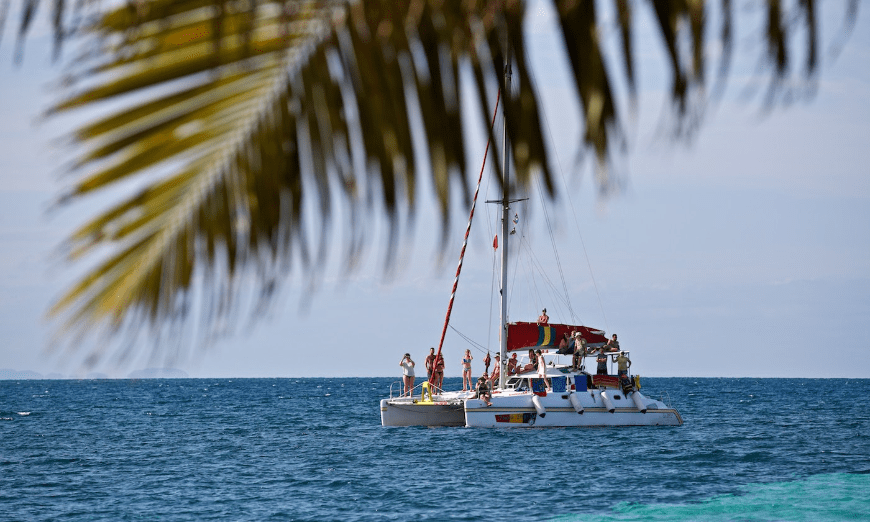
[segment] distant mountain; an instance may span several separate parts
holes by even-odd
[[[44,379],[43,375],[38,372],[27,370],[0,369],[0,380],[34,379]]]
[[[146,369],[138,370],[131,372],[128,376],[128,378],[133,379],[167,378],[189,378],[188,374],[183,370],[172,368],[148,368]]]

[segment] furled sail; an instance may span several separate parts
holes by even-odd
[[[586,341],[588,347],[597,347],[607,342],[604,331],[584,326],[576,325],[554,324],[539,325],[535,323],[525,322],[508,323],[507,344],[507,352],[523,350],[530,348],[558,348],[560,341],[565,333],[579,332]]]

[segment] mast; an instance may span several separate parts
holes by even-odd
[[[506,101],[502,104],[503,116],[503,182],[502,215],[501,288],[500,293],[500,353],[499,388],[504,388],[506,381],[507,353],[507,297],[506,293],[507,283],[507,275],[509,224],[509,173],[510,163],[509,159],[510,145],[506,121],[506,107],[511,95],[511,61],[510,46],[508,45],[504,72],[505,78],[504,92]]]

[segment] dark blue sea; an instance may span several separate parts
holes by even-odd
[[[680,427],[491,430],[458,428],[381,428],[378,402],[396,379],[380,378],[309,379],[47,380],[0,381],[0,520],[265,520],[336,521],[383,520],[726,521],[837,521],[870,520],[870,380],[646,378],[642,390],[654,398],[666,392],[686,423]],[[447,387],[459,388],[459,378],[446,380]]]

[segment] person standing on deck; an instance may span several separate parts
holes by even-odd
[[[549,318],[546,312],[546,308],[545,307],[542,311],[542,312],[537,321],[537,326],[548,325],[549,323]]]
[[[628,373],[628,369],[631,365],[631,361],[625,353],[624,351],[620,351],[618,355],[612,355],[612,360],[617,363],[618,367],[618,374],[620,377],[627,377]]]
[[[427,372],[427,380],[431,382],[432,380],[432,375],[434,367],[435,355],[435,348],[431,346],[429,355],[425,358],[425,365]]]
[[[583,360],[586,354],[587,344],[580,332],[575,332],[574,337],[574,351],[572,359],[572,370],[579,371],[583,369]]]
[[[499,354],[495,354],[495,365],[492,373],[490,377],[491,388],[495,386],[499,380],[501,363]]]
[[[444,372],[445,364],[443,354],[439,354],[436,356],[436,360],[434,364],[434,384],[438,390],[441,390],[443,385]]]
[[[404,388],[403,395],[410,396],[414,387],[415,375],[414,368],[415,364],[409,353],[406,353],[400,363],[400,365],[403,369],[403,380]]]
[[[467,391],[474,391],[471,374],[471,362],[473,358],[470,352],[470,349],[466,349],[464,357],[462,360],[462,391],[466,391],[466,382],[467,384]]]

